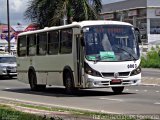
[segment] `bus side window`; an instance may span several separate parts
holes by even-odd
[[[39,33],[37,36],[37,54],[40,55],[46,55],[47,47],[47,32],[45,33]]]
[[[60,53],[63,54],[68,54],[72,53],[72,36],[73,32],[72,29],[63,29],[65,30],[61,30],[60,39]]]
[[[28,38],[28,54],[29,56],[33,56],[36,55],[36,35],[29,35]]]
[[[48,38],[48,53],[49,55],[53,55],[58,54],[59,48],[59,32],[57,31],[51,31],[50,33],[49,31]]]
[[[18,38],[18,53],[17,51],[18,55],[18,56],[22,57],[20,56],[26,56],[27,52],[26,46],[27,42],[26,40],[26,36],[22,36]]]

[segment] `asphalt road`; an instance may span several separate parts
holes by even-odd
[[[160,78],[160,69],[153,69],[143,68],[142,71],[142,77],[151,77]]]
[[[108,88],[99,89],[81,90],[74,95],[66,95],[64,89],[65,88],[49,87],[44,91],[40,92],[36,92],[30,91],[29,86],[14,79],[11,80],[2,78],[0,81],[0,99],[9,98],[15,100],[34,103],[37,104],[42,104],[50,106],[61,106],[67,108],[86,109],[84,110],[101,111],[110,113],[129,114],[160,114],[160,86],[140,86],[126,87],[123,94],[119,95],[116,95]]]

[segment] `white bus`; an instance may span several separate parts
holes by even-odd
[[[71,93],[77,88],[90,88],[111,87],[114,93],[121,93],[125,86],[138,85],[141,81],[140,55],[138,42],[140,37],[135,29],[131,24],[122,22],[114,21],[83,21],[81,22],[75,22],[71,24],[62,26],[53,27],[45,28],[40,30],[21,33],[18,37],[17,48],[17,64],[18,80],[25,82],[30,84],[31,90],[36,90],[45,89],[47,84],[48,85],[65,86],[67,93]]]

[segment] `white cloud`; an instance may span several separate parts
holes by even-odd
[[[27,5],[30,0],[10,0],[10,10],[13,10],[15,12],[24,12],[26,9],[28,5]]]
[[[13,9],[14,12],[18,12],[24,9],[22,8],[26,6],[23,6],[23,2],[25,1],[19,0],[11,0],[13,1],[10,0],[10,10],[12,11]]]
[[[30,0],[9,0],[9,4],[10,16],[10,21],[11,25],[14,25],[18,23],[19,22],[23,24],[27,24],[27,23],[24,19],[24,13],[27,7],[27,2]],[[0,22],[7,23],[7,3],[6,1],[8,0],[0,0],[1,4],[0,5]]]

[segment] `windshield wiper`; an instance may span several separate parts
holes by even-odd
[[[100,61],[100,56],[99,55],[95,57],[97,58],[94,60],[94,64],[95,64]]]
[[[134,60],[138,60],[134,57],[136,56],[131,55],[133,54],[123,48],[116,46],[114,47],[118,47],[116,48],[120,49],[124,51],[130,55],[133,59]]]

